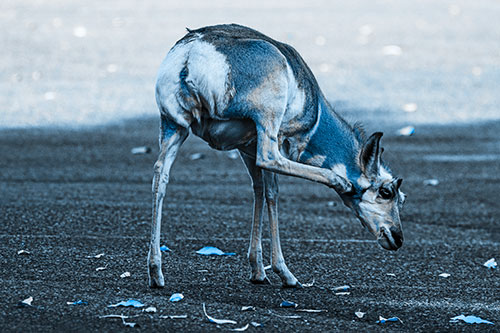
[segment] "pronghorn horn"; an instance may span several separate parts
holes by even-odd
[[[383,133],[379,132],[376,132],[369,137],[362,150],[360,158],[360,163],[363,170],[366,175],[370,177],[376,177],[380,166],[380,147],[379,143]]]

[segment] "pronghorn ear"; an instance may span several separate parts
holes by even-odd
[[[397,178],[396,181],[396,189],[399,189],[403,181],[403,179],[401,178]]]
[[[381,152],[379,142],[384,133],[376,132],[369,137],[361,151],[360,160],[360,164],[363,171],[368,177],[373,178],[377,176],[379,170],[380,164],[380,158]]]

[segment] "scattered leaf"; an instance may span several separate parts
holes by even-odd
[[[185,313],[184,315],[163,315],[159,317],[162,319],[186,319],[188,317]]]
[[[190,160],[194,161],[197,160],[204,158],[204,154],[200,153],[195,153],[190,155]]]
[[[207,314],[206,309],[205,303],[203,303],[203,310],[206,317],[207,317],[210,322],[217,324],[237,324],[237,322],[233,320],[221,319],[217,319],[212,317]]]
[[[241,311],[254,311],[257,309],[253,306],[242,306],[241,309]]]
[[[285,308],[295,308],[299,305],[294,302],[284,300],[280,305],[280,307]]]
[[[314,277],[313,279],[310,283],[306,283],[301,286],[306,288],[308,287],[312,287],[313,286],[315,282]]]
[[[366,313],[365,312],[357,311],[359,312],[355,312],[356,317],[360,319],[362,319]]]
[[[254,327],[262,327],[262,324],[261,323],[253,322],[253,320],[250,324]]]
[[[474,324],[480,324],[484,323],[485,324],[489,324],[494,325],[494,323],[483,319],[479,317],[471,315],[467,316],[466,316],[462,314],[462,315],[457,316],[452,318],[450,318],[450,322],[455,323],[459,321],[460,320],[464,321],[465,323]]]
[[[102,267],[98,267],[94,270],[98,271],[101,271],[106,269],[108,267],[106,266],[100,266]]]
[[[139,301],[131,299],[132,300],[122,301],[116,304],[108,305],[108,307],[117,307],[121,306],[126,307],[136,307],[134,308],[144,307],[145,305]]]
[[[344,286],[339,286],[334,288],[334,291],[339,292],[345,292],[349,290],[350,288],[350,286],[348,285],[342,285]]]
[[[244,326],[239,328],[229,329],[231,331],[245,331],[249,328],[249,324],[247,324]]]
[[[120,278],[124,278],[132,276],[131,275],[131,273],[127,271],[128,272],[124,272],[124,273],[120,275]]]
[[[388,273],[385,275],[394,277],[397,275],[393,273]]]
[[[495,269],[497,267],[497,263],[494,258],[492,258],[488,260],[482,265],[488,268]]]
[[[165,252],[169,252],[171,251],[166,245],[162,245],[160,248],[160,251]]]
[[[429,186],[437,186],[439,184],[439,180],[435,179],[427,179],[423,181],[423,184]]]
[[[236,254],[237,253],[227,253],[215,247],[210,246],[206,246],[195,252],[201,255],[211,255],[228,256],[232,256]]]
[[[339,296],[350,295],[350,292],[336,292],[335,295]]]
[[[88,304],[87,302],[80,300],[72,302],[67,302],[67,305],[84,305]]]
[[[32,253],[26,250],[20,250],[16,253],[19,255],[29,255]]]
[[[375,323],[380,323],[395,322],[399,322],[403,323],[402,320],[397,317],[383,318],[385,317],[379,316],[379,320]]]
[[[415,130],[416,129],[412,126],[407,126],[398,130],[397,133],[400,136],[410,136],[414,134]]]
[[[146,307],[148,308],[142,310],[145,312],[150,313],[155,313],[157,312],[157,308],[153,306],[149,306],[151,307]]]
[[[296,312],[300,312],[313,313],[317,313],[328,312],[328,310],[314,309],[296,309]]]
[[[32,307],[33,297],[30,296],[30,297],[19,302],[18,306],[23,307]]]
[[[173,293],[169,299],[170,302],[177,302],[183,299],[185,297],[180,293],[174,293],[174,295]]]
[[[141,146],[139,147],[135,147],[131,149],[131,153],[135,155],[143,154],[147,154],[151,152],[152,151],[150,147],[145,146]]]
[[[451,275],[448,273],[442,273],[440,274],[439,275],[439,276],[445,278],[447,278]]]
[[[92,256],[86,256],[86,258],[94,258],[98,259],[104,256],[106,254],[102,253],[99,253],[99,254]]]

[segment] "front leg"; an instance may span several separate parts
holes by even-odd
[[[278,197],[279,193],[278,180],[278,175],[268,171],[264,171],[264,180],[266,204],[267,204],[271,231],[271,264],[273,271],[279,275],[282,281],[283,287],[302,287],[301,284],[289,270],[285,262],[282,252],[280,242],[278,220]]]
[[[176,157],[178,150],[187,137],[189,133],[187,129],[167,123],[165,119],[162,119],[162,123],[160,136],[161,144],[159,156],[154,168],[154,173],[152,189],[153,191],[153,205],[151,234],[150,247],[148,255],[148,266],[149,286],[153,288],[159,288],[164,287],[164,279],[161,267],[160,235],[161,229],[162,205],[166,190],[169,178],[170,169]]]

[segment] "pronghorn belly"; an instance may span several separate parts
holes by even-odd
[[[219,120],[204,117],[198,122],[196,122],[191,125],[191,129],[193,133],[204,140],[213,148],[219,150],[230,150],[250,145],[256,140],[256,130],[253,121],[245,119]]]

